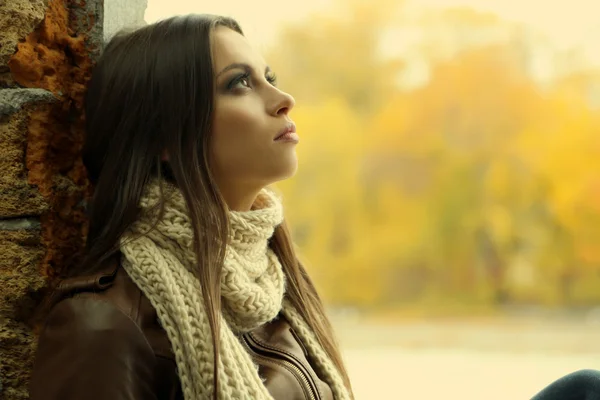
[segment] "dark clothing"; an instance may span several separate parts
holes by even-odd
[[[594,370],[580,370],[567,375],[553,382],[532,398],[532,400],[600,400],[600,371]]]
[[[58,288],[58,296],[40,336],[30,387],[30,400],[184,400],[177,373],[175,359],[166,333],[160,325],[155,309],[120,265],[119,258],[115,257],[99,274],[66,280]],[[268,390],[276,400],[302,400],[309,399],[332,400],[333,396],[328,385],[318,377],[304,348],[285,319],[281,316],[275,320],[250,333],[243,335],[242,342],[256,364]]]

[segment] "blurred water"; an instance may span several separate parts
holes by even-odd
[[[382,399],[439,399],[482,400],[528,399],[555,379],[580,369],[600,369],[600,329],[596,326],[574,323],[503,323],[497,324],[481,323],[439,322],[376,326],[362,323],[350,324],[337,324],[341,343],[357,399],[361,400]]]

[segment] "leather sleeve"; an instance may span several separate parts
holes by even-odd
[[[30,400],[155,400],[154,375],[156,357],[139,327],[124,313],[110,303],[90,295],[66,299],[55,305],[39,338],[36,358],[30,384]]]

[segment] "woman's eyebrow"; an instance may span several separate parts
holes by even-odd
[[[249,64],[243,63],[232,63],[224,68],[217,74],[217,78],[219,77],[226,72],[231,70],[234,69],[241,69],[248,73],[252,72],[252,68]],[[271,72],[271,68],[267,65],[265,69],[265,74]]]

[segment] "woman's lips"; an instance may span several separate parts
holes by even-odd
[[[298,135],[296,133],[296,127],[294,123],[293,122],[289,122],[284,129],[281,130],[274,139],[276,141],[280,140],[285,137],[289,138],[292,133],[292,137],[296,136],[297,141],[299,139]]]
[[[299,137],[295,131],[289,131],[279,136],[275,139],[275,141],[280,142],[296,142],[296,144],[299,140]]]

